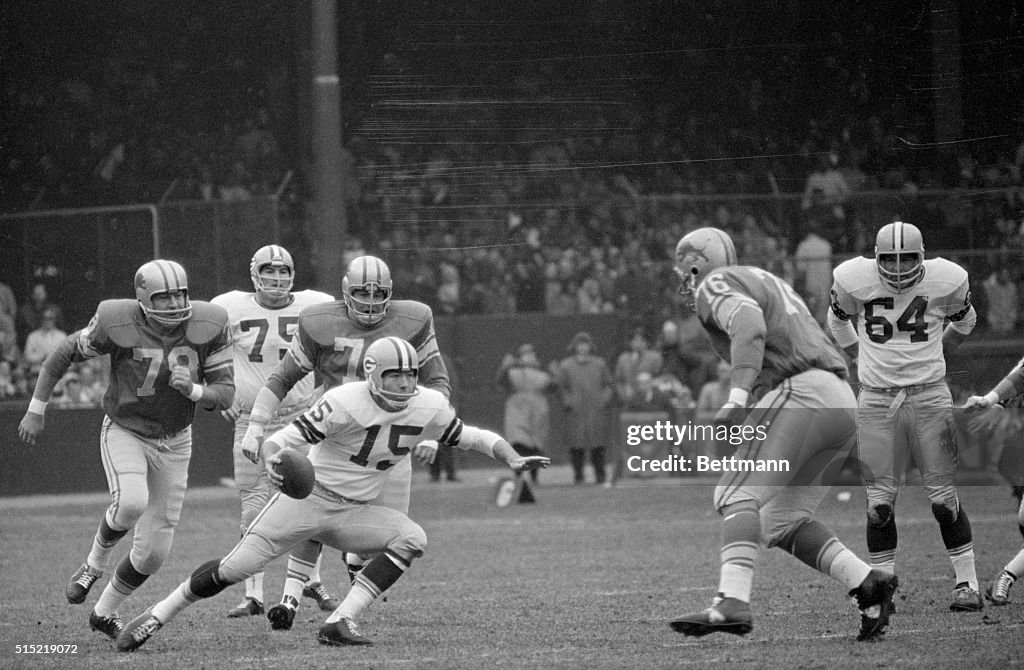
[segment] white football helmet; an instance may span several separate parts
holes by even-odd
[[[188,284],[186,272],[182,266],[174,261],[158,259],[143,264],[135,273],[134,284],[136,296],[146,317],[164,326],[175,326],[189,319],[192,313],[192,308],[188,295]],[[158,294],[183,291],[185,295],[184,307],[177,309],[158,310],[153,307],[153,298]]]
[[[257,250],[252,257],[250,264],[250,275],[255,290],[264,294],[273,299],[280,299],[290,294],[294,284],[295,269],[291,254],[283,247],[276,245],[266,245]],[[268,266],[289,269],[289,275],[287,279],[261,274]]]
[[[384,390],[383,375],[390,371],[414,372],[418,378],[418,355],[415,348],[406,340],[396,337],[386,337],[375,341],[366,348],[363,359],[363,370],[371,393],[393,410],[404,409],[419,391],[416,387],[410,393],[404,393]]]
[[[924,274],[924,250],[922,233],[915,225],[899,221],[882,226],[876,237],[875,253],[877,269],[881,279],[899,294],[907,291],[922,279]],[[908,257],[914,264],[904,270],[903,263]],[[883,268],[883,259],[892,264],[892,269]]]
[[[682,237],[676,245],[674,270],[681,281],[679,293],[687,298],[691,308],[696,309],[695,293],[700,282],[712,272],[718,268],[737,264],[737,255],[734,244],[729,235],[718,228],[706,227],[697,229]]]
[[[342,282],[343,298],[350,316],[364,327],[370,327],[380,322],[385,316],[392,294],[392,280],[389,268],[381,259],[373,256],[361,256],[356,258],[349,264]],[[362,295],[356,296],[357,291]]]

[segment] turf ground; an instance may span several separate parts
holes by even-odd
[[[104,495],[0,499],[0,667],[159,668],[657,668],[726,665],[738,667],[913,667],[973,669],[1007,667],[1024,662],[1024,586],[1018,585],[1013,605],[966,614],[947,611],[954,576],[921,489],[908,489],[898,507],[900,538],[898,612],[882,642],[857,644],[858,613],[838,585],[777,550],[761,552],[754,589],[755,629],[746,637],[715,635],[695,640],[673,633],[665,622],[673,616],[706,606],[717,582],[718,521],[709,508],[710,488],[681,479],[630,480],[615,489],[570,485],[564,468],[542,472],[537,503],[498,508],[492,503],[496,471],[465,470],[462,483],[430,483],[422,469],[414,473],[413,515],[429,533],[429,551],[387,595],[367,612],[361,628],[377,642],[372,648],[329,648],[316,644],[315,633],[324,616],[306,600],[291,632],[271,631],[265,617],[229,621],[223,614],[240,599],[240,585],[188,609],[134,654],[118,653],[110,640],[88,629],[87,616],[106,580],[102,580],[83,606],[67,605],[63,594],[66,581],[84,557],[105,504]],[[167,594],[199,563],[227,552],[237,539],[237,502],[231,488],[191,490],[170,559],[121,609],[128,618]],[[980,577],[990,578],[1020,546],[1012,501],[1006,486],[975,486],[960,489],[974,528]],[[838,502],[833,488],[819,514],[857,554],[863,555],[863,493],[851,487],[852,501]],[[338,552],[326,552],[324,574],[330,589],[344,593],[343,566]],[[280,594],[285,562],[278,560],[268,568],[267,595],[274,602]],[[77,653],[17,654],[18,645],[75,645]],[[115,554],[117,561],[128,546],[124,541]]]

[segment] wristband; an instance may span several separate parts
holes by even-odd
[[[991,406],[999,402],[1000,399],[998,393],[991,391],[984,396],[985,401]]]
[[[44,415],[47,404],[47,401],[42,401],[32,396],[28,407],[28,411],[41,415]]]
[[[739,388],[731,388],[727,401],[729,403],[730,403],[745,407],[749,398],[749,392]]]
[[[193,383],[192,389],[188,396],[190,400],[194,402],[198,402],[202,399],[205,386],[200,384]]]

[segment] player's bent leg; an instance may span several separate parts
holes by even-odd
[[[403,459],[399,464],[392,468],[381,492],[372,504],[387,507],[408,515],[411,499],[411,490],[412,468],[411,459]],[[372,557],[372,555],[362,555],[352,552],[346,552],[344,558],[350,581],[354,581],[355,577],[359,572]]]
[[[360,614],[393,585],[404,573],[414,559],[420,557],[426,550],[427,538],[422,528],[405,515],[392,509],[371,505],[340,509],[321,537],[326,544],[361,554],[376,554],[357,576],[341,605],[330,615],[318,633],[318,642],[329,645],[365,645],[373,642],[359,633],[356,622]]]

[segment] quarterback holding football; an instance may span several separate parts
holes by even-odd
[[[117,640],[120,651],[133,651],[142,645],[177,614],[200,599],[209,598],[258,571],[298,543],[312,538],[336,549],[374,555],[356,577],[347,596],[319,629],[318,642],[331,646],[373,644],[358,630],[358,616],[408,569],[412,561],[423,554],[427,540],[424,530],[404,513],[373,503],[386,483],[388,472],[413,454],[426,463],[435,457],[437,442],[462,449],[474,449],[505,463],[516,473],[549,465],[548,457],[520,456],[507,441],[491,431],[463,425],[443,393],[417,386],[419,362],[415,347],[401,338],[389,337],[370,343],[363,355],[364,380],[330,388],[308,411],[286,427],[267,438],[262,447],[265,468],[270,480],[280,487],[284,480],[276,468],[284,451],[309,445],[316,478],[312,494],[302,500],[276,494],[249,528],[242,540],[223,558],[203,563],[170,595],[127,625]]]

